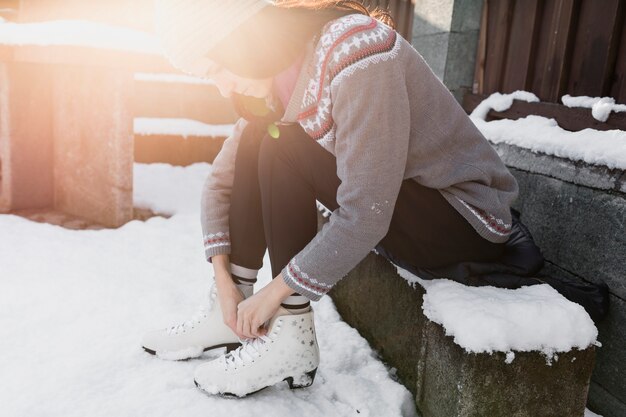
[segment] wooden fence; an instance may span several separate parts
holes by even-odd
[[[543,101],[557,103],[563,95],[611,96],[621,103],[626,103],[626,33],[625,27],[626,0],[485,0],[480,35],[475,75],[474,94],[484,94],[522,90],[531,91]]]
[[[389,10],[396,24],[396,30],[406,39],[410,42],[412,38],[412,28],[414,13],[414,4],[415,0],[362,0],[361,2],[371,8],[377,7]]]

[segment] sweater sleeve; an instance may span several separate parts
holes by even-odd
[[[331,83],[332,115],[335,125],[335,153],[337,161],[337,174],[341,182],[337,192],[338,209],[333,212],[329,220],[317,234],[281,271],[284,280],[290,288],[316,302],[365,257],[387,233],[405,171],[410,133],[410,118],[409,103],[403,65],[393,59],[370,63],[366,68],[360,62],[340,72]]]
[[[235,159],[241,134],[247,123],[244,118],[240,118],[236,123],[232,134],[225,140],[222,148],[213,162],[211,171],[204,183],[201,196],[201,222],[206,259],[210,262],[212,256],[220,254],[230,254],[229,219],[230,196],[234,177]]]

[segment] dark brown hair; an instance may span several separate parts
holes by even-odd
[[[209,52],[208,56],[231,72],[245,78],[257,79],[270,78],[287,68],[302,53],[307,42],[314,36],[330,21],[349,14],[359,13],[373,17],[395,29],[395,24],[389,12],[378,8],[371,10],[358,1],[352,0],[333,1],[329,0],[283,0],[265,8],[239,26],[225,39],[220,42]],[[267,115],[263,116],[258,110],[258,100],[233,93],[232,100],[236,111],[247,120],[258,119],[278,120],[282,115],[283,109],[278,109],[274,112],[267,111]],[[252,112],[248,109],[251,104],[257,109]]]

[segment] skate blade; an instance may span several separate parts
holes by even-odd
[[[179,361],[187,361],[190,359],[198,358],[205,352],[216,349],[221,348],[227,348],[225,353],[229,353],[237,348],[243,344],[236,342],[234,343],[225,343],[212,346],[204,348],[201,353],[197,355],[193,355],[186,357],[182,357],[174,359],[170,359],[159,357],[161,359]],[[149,354],[157,357],[156,351],[142,346],[143,350]],[[177,356],[171,354],[173,353],[169,352],[165,354],[168,354],[172,356]]]

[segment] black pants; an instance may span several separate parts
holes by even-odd
[[[275,139],[266,134],[265,126],[250,122],[242,133],[236,157],[233,189],[231,196],[230,217],[231,261],[235,264],[252,269],[260,269],[266,248],[269,252],[273,277],[277,276],[287,264],[317,233],[317,200],[331,211],[337,209],[336,194],[340,181],[336,174],[336,158],[310,138],[299,124],[280,126],[280,137]],[[428,268],[441,266],[462,261],[490,261],[500,257],[506,245],[493,243],[481,237],[473,228],[443,197],[437,190],[422,186],[409,178],[402,183],[388,232],[376,247],[390,260],[400,260],[405,264]]]

